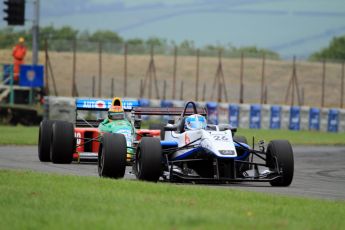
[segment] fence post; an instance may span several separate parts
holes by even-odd
[[[322,77],[322,89],[321,102],[321,106],[323,109],[324,105],[324,99],[325,87],[325,83],[326,67],[326,61],[324,58],[323,62],[323,66]]]
[[[58,96],[58,91],[57,91],[55,79],[53,71],[50,60],[48,50],[48,44],[47,42],[46,53],[46,59],[47,69],[47,73],[50,73],[51,78],[53,86],[55,96]],[[47,76],[48,78],[48,75]]]
[[[268,94],[267,85],[265,85],[264,92],[264,104],[268,104]]]
[[[44,71],[45,69],[45,89],[46,95],[49,95],[50,91],[49,93],[49,79],[48,62],[48,42],[46,38],[45,39],[45,66]]]
[[[124,97],[128,96],[127,95],[127,61],[128,49],[128,45],[129,44],[125,43],[124,50]]]
[[[77,43],[76,38],[74,38],[73,43],[73,59],[72,80],[72,96],[73,98],[76,94],[76,51]]]
[[[160,98],[159,94],[158,83],[156,74],[156,70],[154,60],[154,47],[155,46],[151,45],[151,50],[149,66],[146,72],[145,79],[142,89],[142,94],[146,93],[145,92],[147,80],[148,77],[149,83],[149,96],[150,100],[152,96],[152,78],[153,78],[155,86],[156,94],[156,98],[158,99]]]
[[[240,73],[240,97],[239,102],[242,104],[244,101],[243,97],[244,93],[243,91],[244,91],[243,79],[243,75],[244,61],[244,55],[242,51],[241,53],[241,58]]]
[[[102,93],[102,42],[99,42],[99,78],[98,93],[98,97],[101,97]]]
[[[219,49],[218,54],[218,63],[219,61],[217,72],[218,81],[218,85],[215,87],[218,87],[218,95],[217,102],[221,102],[222,100],[222,83],[220,78],[222,77],[219,75],[223,74],[221,73],[222,69],[222,51],[223,50]]]
[[[148,72],[149,70],[149,99],[152,99],[152,63],[154,55],[154,47],[155,46],[151,45],[150,62]]]
[[[164,83],[163,88],[163,100],[166,100],[166,92],[167,84],[165,79],[164,81],[163,85]]]
[[[197,49],[197,54],[196,52],[197,57],[196,66],[196,84],[195,88],[196,86],[195,91],[195,99],[197,102],[199,98],[198,97],[199,80],[199,76],[200,58],[199,60],[200,56],[200,51],[201,50]]]
[[[143,96],[143,86],[144,88],[143,84],[143,80],[141,78],[140,82],[139,91],[139,97],[142,98]]]
[[[265,77],[265,54],[264,52],[262,59],[262,69],[261,84],[261,104],[265,103],[264,102],[264,97],[265,91],[264,93]]]
[[[205,101],[206,95],[206,83],[204,83],[203,88],[202,102],[203,101]]]
[[[180,100],[183,100],[183,92],[184,86],[184,82],[182,79],[181,83],[181,87],[180,96]]]
[[[296,65],[296,58],[294,55],[293,60],[293,69],[292,84],[292,89],[291,102],[291,106],[294,106],[294,102],[295,88],[295,81]]]
[[[177,48],[175,45],[174,52],[174,59],[173,74],[173,81],[172,94],[172,98],[175,99],[176,95],[176,80],[177,64]],[[165,95],[165,92],[164,93]]]
[[[114,78],[112,78],[111,81],[111,88],[110,97],[113,98],[114,96],[114,92],[113,94],[114,90]]]
[[[343,108],[343,102],[344,86],[344,68],[345,62],[342,62],[342,66],[341,81],[341,86],[340,101],[340,107]]]
[[[92,79],[92,97],[95,97],[95,83],[96,79],[95,81],[95,76],[93,76]]]
[[[294,99],[295,89],[297,95],[298,105],[300,105],[302,104],[300,94],[299,85],[297,77],[296,64],[296,56],[294,56],[293,59],[292,71],[292,75],[289,81],[285,97],[285,104],[287,104],[289,99],[290,93],[291,91],[291,106],[295,105],[294,104]]]
[[[304,105],[305,93],[304,87],[302,87],[301,92],[302,90],[301,95],[301,104],[299,104],[303,106]]]

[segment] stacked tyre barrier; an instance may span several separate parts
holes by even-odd
[[[229,124],[234,127],[242,128],[261,129],[278,129],[293,130],[297,131],[302,130],[306,130],[330,132],[345,132],[345,110],[336,108],[321,108],[301,106],[297,106],[249,104],[224,103],[210,102],[198,102],[197,105],[206,107],[208,111],[208,122],[212,124]],[[73,122],[75,119],[75,99],[64,97],[45,97],[45,117],[54,120],[63,120]],[[174,100],[152,100],[143,98],[138,100],[141,107],[183,107],[186,101]],[[161,120],[165,122],[173,118],[168,116],[143,116],[142,120]]]
[[[75,121],[75,115],[76,117],[75,108],[75,100],[74,98],[66,97],[56,97],[50,96],[44,98],[44,117],[45,119],[54,120],[59,120],[73,122]]]

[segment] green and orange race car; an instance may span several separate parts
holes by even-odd
[[[133,108],[139,106],[139,100],[123,100],[120,98],[116,97],[111,100],[107,99],[76,99],[76,119],[74,124],[66,121],[61,121],[43,120],[40,125],[39,131],[38,154],[40,161],[67,164],[73,161],[79,162],[82,161],[98,161],[100,173],[106,175],[106,168],[102,164],[103,160],[102,156],[106,155],[117,158],[118,170],[122,172],[122,168],[132,163],[135,152],[135,148],[142,136],[160,136],[160,130],[140,129],[140,118],[135,118],[131,119],[130,116]],[[113,172],[108,172],[108,176],[121,177],[115,172],[117,171]],[[104,152],[109,152],[107,155]]]

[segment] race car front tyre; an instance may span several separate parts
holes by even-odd
[[[52,130],[52,126],[55,121],[51,120],[42,120],[39,127],[38,147],[38,156],[40,161],[43,162],[49,162],[50,160],[50,154],[51,140]]]
[[[125,136],[121,134],[112,133],[104,133],[102,140],[102,146],[98,158],[98,172],[100,177],[119,178],[123,178],[125,173],[126,167],[126,163],[127,147],[126,140]]]
[[[51,146],[50,150],[50,154],[51,160],[53,163],[62,164],[68,164],[72,162],[73,158],[73,154],[75,147],[74,127],[72,123],[63,121],[56,121],[52,126]]]
[[[157,182],[159,178],[162,174],[163,167],[162,162],[162,150],[160,140],[156,138],[150,137],[143,137],[137,149],[136,153],[136,157],[134,167],[135,167],[134,171],[138,179],[153,182]]]
[[[266,155],[266,165],[272,170],[279,169],[281,176],[269,183],[273,186],[289,186],[292,182],[294,171],[294,164],[293,151],[290,143],[286,140],[272,140],[268,145]]]

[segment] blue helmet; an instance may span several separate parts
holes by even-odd
[[[206,121],[205,117],[198,114],[188,116],[185,120],[185,124],[184,126],[185,130],[194,130],[205,129],[207,125],[207,121]]]

